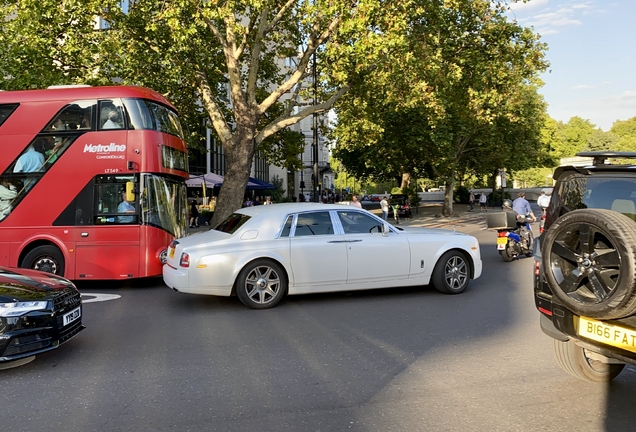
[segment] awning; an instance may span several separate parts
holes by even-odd
[[[205,186],[208,188],[220,187],[223,183],[224,177],[214,173],[210,173],[203,175],[190,175],[190,178],[186,182],[187,187],[201,187],[203,181],[205,181]],[[246,187],[247,190],[274,190],[276,187],[272,184],[250,177],[249,177],[247,186]]]
[[[208,188],[220,187],[224,181],[223,177],[217,174],[213,173],[207,173],[209,174],[194,176],[196,175],[190,175],[190,179],[186,180],[186,185],[190,187],[201,187],[203,181],[205,181],[205,186]]]
[[[277,188],[272,184],[257,179],[250,177],[249,178],[248,183],[246,189],[251,190],[273,190]]]

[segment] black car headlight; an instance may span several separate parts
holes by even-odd
[[[16,302],[0,303],[0,317],[18,317],[26,314],[33,311],[46,310],[48,306],[48,301],[27,301],[25,302]]]

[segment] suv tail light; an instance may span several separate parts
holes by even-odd
[[[537,276],[539,276],[541,271],[541,263],[539,260],[535,260],[534,263],[534,274]]]
[[[543,233],[544,231],[544,226],[546,218],[545,212],[544,214],[542,214],[540,221],[540,233]]]

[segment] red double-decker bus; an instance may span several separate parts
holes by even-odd
[[[0,92],[0,265],[38,269],[74,279],[121,279],[160,275],[167,245],[175,238],[185,234],[188,216],[185,180],[188,176],[186,143],[176,110],[163,96],[149,89],[123,86],[100,87],[69,86],[39,90]]]

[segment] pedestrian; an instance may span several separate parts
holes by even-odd
[[[479,198],[480,210],[480,212],[485,211],[487,211],[487,207],[486,209],[487,203],[487,197],[485,193],[486,192],[481,192],[481,194]]]
[[[190,211],[190,228],[199,227],[199,212],[197,204],[197,202],[194,198],[191,202]]]
[[[547,208],[549,206],[550,200],[551,197],[548,194],[547,196],[545,191],[542,191],[541,194],[537,200],[537,205],[543,209]]]
[[[362,208],[362,206],[358,199],[356,195],[353,195],[352,198],[352,203],[351,201],[350,205],[355,207]]]
[[[396,202],[392,207],[394,219],[396,225],[399,224],[399,210],[400,206],[398,202]]]
[[[475,196],[473,192],[474,191],[470,191],[469,200],[469,210],[470,212],[474,211],[474,208]]]
[[[387,200],[385,196],[383,196],[380,202],[381,209],[382,213],[382,219],[385,221],[387,221],[388,217],[389,205]]]

